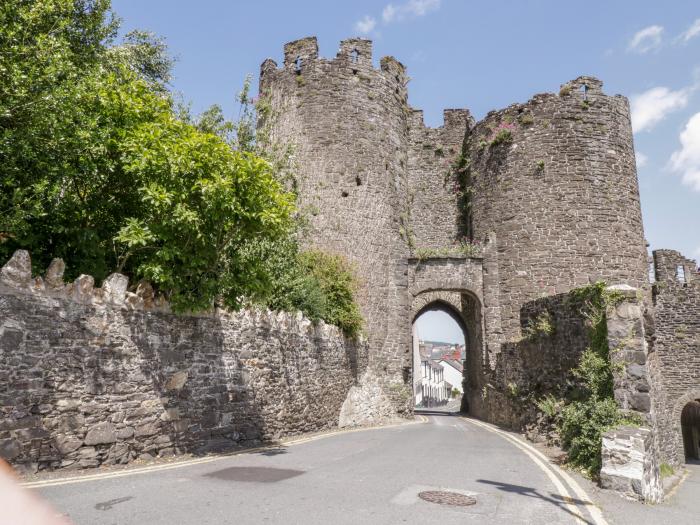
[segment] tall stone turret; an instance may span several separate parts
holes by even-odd
[[[407,79],[403,65],[391,57],[382,58],[380,70],[373,68],[371,40],[353,39],[342,41],[337,57],[331,60],[319,58],[316,38],[306,38],[285,45],[283,67],[278,69],[271,59],[261,65],[260,93],[270,98],[274,114],[273,139],[294,144],[297,163],[296,180],[300,207],[309,211],[312,244],[328,251],[344,255],[355,265],[360,282],[358,298],[371,348],[369,365],[383,377],[402,378],[406,366],[404,354],[410,328],[405,283],[407,248],[401,236],[398,211],[405,196],[407,152]]]
[[[469,138],[468,145],[471,162],[473,229],[477,238],[493,231],[496,236],[500,285],[500,307],[505,340],[520,334],[520,308],[526,301],[563,292],[600,280],[642,288],[647,286],[647,258],[643,230],[628,103],[625,97],[604,95],[601,81],[590,77],[581,77],[562,86],[559,94],[538,94],[528,102],[490,113],[476,125]]]

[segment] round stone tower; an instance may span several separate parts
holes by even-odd
[[[647,260],[641,213],[628,102],[625,97],[604,95],[601,81],[590,77],[581,77],[562,86],[559,94],[538,94],[528,102],[490,113],[471,130],[468,142],[472,187],[472,220],[474,235],[479,238],[494,231],[497,245],[500,305],[504,340],[520,336],[520,308],[526,301],[567,291],[600,280],[645,288],[647,281]]]
[[[271,102],[271,138],[277,143],[293,145],[296,164],[294,183],[298,194],[298,206],[308,213],[311,230],[309,239],[312,244],[329,252],[342,254],[355,265],[360,284],[358,299],[365,321],[370,347],[369,370],[375,369],[382,382],[382,389],[389,398],[400,388],[386,388],[393,383],[404,385],[411,367],[405,356],[410,330],[406,289],[406,244],[401,237],[397,210],[405,194],[408,133],[407,79],[403,65],[391,57],[382,58],[380,70],[373,68],[371,41],[360,39],[342,40],[337,57],[331,60],[319,58],[316,38],[306,38],[284,45],[284,65],[280,69],[270,58],[261,65],[260,93]],[[410,397],[404,393],[391,400],[399,412],[411,410]]]

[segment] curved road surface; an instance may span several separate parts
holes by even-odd
[[[530,524],[605,523],[592,505],[586,505],[587,496],[569,485],[558,470],[536,456],[536,452],[477,421],[449,415],[427,413],[419,423],[337,434],[288,446],[202,461],[185,462],[174,468],[171,464],[102,475],[78,482],[54,480],[34,488],[61,512],[66,514],[77,524],[250,524],[269,523],[304,524],[489,523]],[[429,503],[418,498],[418,493],[431,490],[447,490],[476,497],[474,506],[460,507]]]

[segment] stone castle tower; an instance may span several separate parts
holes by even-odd
[[[411,323],[426,309],[442,308],[456,318],[465,331],[469,349],[465,376],[466,400],[471,411],[489,419],[496,419],[483,393],[486,386],[499,390],[500,368],[509,366],[500,356],[503,344],[522,335],[521,311],[526,303],[600,280],[644,288],[647,281],[647,257],[643,233],[628,102],[623,96],[605,96],[599,80],[584,76],[563,85],[559,94],[537,94],[530,101],[493,112],[476,124],[467,109],[445,109],[443,127],[426,128],[421,112],[408,106],[405,66],[392,57],[381,58],[379,70],[372,65],[372,41],[361,39],[342,40],[336,59],[319,58],[316,38],[310,37],[286,44],[281,68],[270,58],[261,65],[260,90],[270,101],[276,118],[272,124],[273,139],[294,145],[298,168],[296,183],[301,206],[310,211],[311,232],[309,243],[345,256],[355,264],[360,282],[359,299],[370,344],[369,372],[346,407],[348,421],[369,420],[392,411],[403,413],[411,410]],[[480,246],[479,253],[455,251],[466,240]]]

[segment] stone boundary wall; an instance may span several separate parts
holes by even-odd
[[[343,403],[367,365],[367,344],[347,340],[335,326],[312,322],[299,315],[247,309],[234,313],[218,310],[206,315],[174,315],[142,285],[138,295],[127,291],[127,278],[113,273],[100,288],[93,288],[92,277],[82,276],[67,286],[62,281],[62,263],[56,259],[44,278],[32,278],[28,253],[20,251],[0,271],[0,455],[23,471],[64,468],[87,468],[186,452],[199,453],[252,445],[286,436],[337,427]]]

